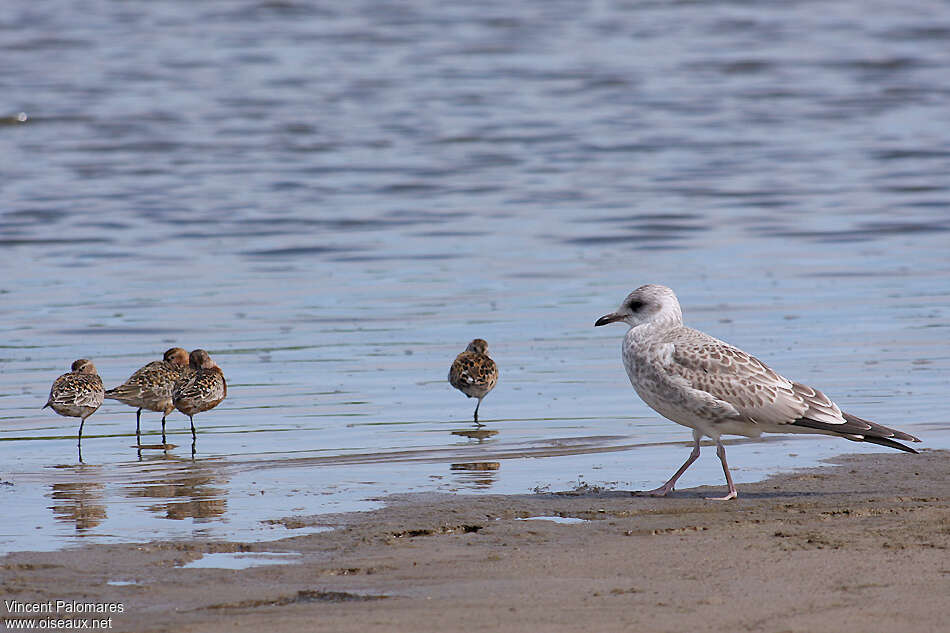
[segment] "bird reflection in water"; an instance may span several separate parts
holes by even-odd
[[[108,517],[103,498],[105,485],[96,481],[76,481],[74,482],[61,482],[51,484],[51,492],[49,496],[53,499],[53,504],[50,508],[56,520],[66,523],[74,523],[76,531],[81,534],[101,524]]]
[[[154,463],[168,462],[168,468],[154,469],[149,479],[133,483],[125,491],[126,496],[133,498],[156,499],[156,503],[144,507],[164,518],[177,520],[192,519],[201,522],[215,519],[225,514],[227,509],[226,489],[217,486],[228,484],[228,480],[212,463],[205,461],[197,462],[163,454],[154,458]]]
[[[458,473],[457,479],[460,485],[471,488],[482,489],[491,487],[497,478],[497,472],[500,467],[500,462],[483,461],[478,462],[452,463],[450,469]],[[471,444],[482,444],[499,433],[499,431],[485,428],[482,424],[473,428],[451,431],[451,435],[469,438]]]
[[[478,489],[486,489],[491,487],[497,479],[497,473],[500,468],[500,462],[469,462],[465,463],[452,463],[450,469],[459,473],[458,480],[459,484],[463,486]]]
[[[173,450],[179,446],[171,443],[157,444],[142,444],[140,438],[135,445],[131,446],[137,449],[137,453],[138,461],[143,461],[143,450],[160,450],[164,453],[159,458],[168,458],[177,459],[177,458],[169,454],[169,450]],[[191,443],[191,457],[194,461],[196,454],[196,440],[193,439]]]
[[[482,428],[473,428],[475,429],[460,430],[451,432],[452,435],[460,436],[475,440],[479,443],[483,442],[487,439],[499,433],[499,431]]]

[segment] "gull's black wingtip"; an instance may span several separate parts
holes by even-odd
[[[918,438],[903,432],[846,413],[842,413],[846,423],[829,423],[807,418],[799,418],[790,424],[797,426],[818,430],[853,441],[871,443],[915,454],[919,452],[891,438],[907,441],[920,442]]]
[[[900,450],[906,452],[914,454],[919,454],[918,451],[901,443],[888,438],[874,437],[865,436],[863,440],[857,440],[879,445]],[[915,441],[921,441],[915,438]]]

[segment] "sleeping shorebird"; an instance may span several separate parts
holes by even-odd
[[[193,372],[185,377],[176,386],[173,393],[173,405],[180,411],[189,417],[193,441],[197,439],[193,418],[195,414],[215,408],[227,395],[227,385],[221,369],[210,357],[204,349],[196,349],[190,353],[190,366]]]
[[[478,424],[478,411],[481,401],[496,385],[498,378],[498,370],[496,364],[488,355],[488,346],[486,341],[482,339],[475,339],[470,342],[465,351],[459,354],[452,363],[448,377],[450,384],[470,398],[477,398],[478,402],[474,412],[474,422]]]
[[[872,443],[913,453],[917,451],[894,440],[920,442],[916,437],[845,413],[821,391],[786,379],[749,354],[702,332],[684,326],[680,306],[673,290],[661,285],[644,285],[632,292],[616,311],[597,319],[595,326],[621,321],[631,326],[622,343],[622,359],[633,388],[646,404],[670,420],[693,429],[693,449],[688,459],[663,486],[640,494],[663,496],[672,491],[677,480],[700,455],[700,438],[706,435],[715,441],[729,490],[723,500],[737,498],[737,492],[731,477],[720,436],[724,434],[758,437],[763,433],[806,433],[830,435],[855,441]]]
[[[136,437],[140,437],[140,416],[143,409],[163,413],[162,421],[162,442],[166,445],[166,416],[175,409],[172,399],[174,386],[189,372],[189,356],[187,350],[176,347],[168,349],[164,354],[163,360],[153,361],[136,371],[125,383],[105,392],[105,397],[138,408],[136,414]]]
[[[78,433],[79,458],[82,462],[81,449],[81,440],[84,421],[99,408],[104,400],[103,384],[92,362],[87,359],[78,359],[72,363],[71,372],[62,375],[55,380],[51,388],[48,400],[43,408],[50,407],[60,415],[70,417],[80,417],[81,421]]]

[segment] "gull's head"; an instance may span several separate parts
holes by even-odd
[[[673,291],[666,286],[650,284],[639,287],[628,295],[615,312],[605,315],[597,320],[594,325],[599,326],[621,321],[633,327],[644,324],[653,323],[667,323],[673,325],[682,325],[682,314],[679,303]]]
[[[487,354],[488,350],[488,344],[484,339],[476,338],[469,343],[465,351],[481,354]]]

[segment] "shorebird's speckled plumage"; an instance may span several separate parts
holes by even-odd
[[[180,347],[167,349],[163,356],[163,360],[153,361],[136,371],[125,383],[105,392],[105,397],[138,408],[136,415],[136,435],[140,435],[140,417],[142,409],[163,413],[162,422],[162,442],[166,443],[165,427],[167,415],[175,409],[172,399],[174,386],[190,373],[188,352]]]
[[[81,438],[84,421],[100,407],[104,400],[104,392],[102,380],[98,375],[94,364],[89,359],[78,359],[72,363],[71,371],[58,377],[52,385],[48,399],[43,408],[50,407],[60,415],[70,417],[80,417],[81,421],[78,433],[78,441],[81,446]]]
[[[496,364],[488,355],[488,346],[486,341],[482,339],[475,339],[467,346],[466,351],[459,354],[453,362],[449,372],[448,379],[451,385],[469,397],[478,399],[474,414],[474,421],[478,421],[478,411],[481,401],[496,385],[498,378],[498,370]]]
[[[198,413],[212,409],[227,397],[227,385],[221,369],[210,357],[204,349],[196,349],[190,353],[190,365],[193,372],[177,385],[173,394],[173,403],[178,410],[189,416],[193,438],[195,439],[196,433],[192,417]]]
[[[749,354],[707,334],[684,326],[678,300],[671,289],[657,285],[645,285],[631,293],[616,312],[601,317],[594,325],[623,321],[631,326],[623,341],[622,358],[632,385],[644,402],[667,418],[694,430],[694,449],[689,459],[665,485],[649,493],[662,496],[673,490],[676,480],[698,456],[700,437],[707,436],[715,440],[729,488],[727,499],[737,496],[728,468],[720,435],[727,434],[757,437],[764,433],[818,433],[877,444],[910,452],[917,452],[895,440],[920,441],[911,435],[845,413],[827,396],[818,390],[786,379]]]

